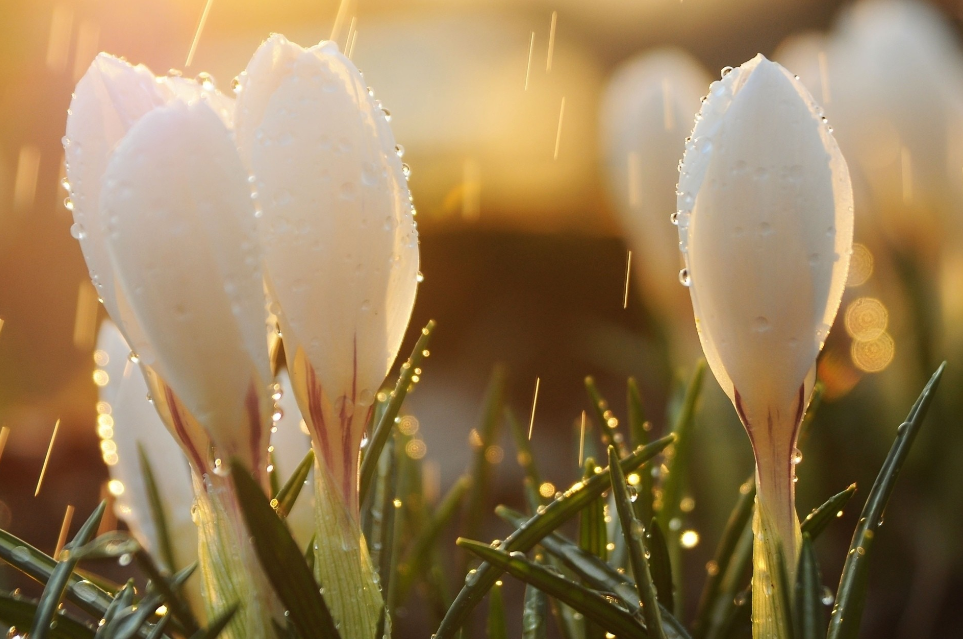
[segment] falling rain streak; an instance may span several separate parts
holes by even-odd
[[[336,42],[341,30],[345,17],[347,14],[348,6],[351,0],[341,0],[334,22],[329,40]]]
[[[631,267],[632,253],[630,249],[627,253],[627,257],[625,277],[624,285],[623,302],[623,309],[627,308],[629,289],[630,271]]]
[[[9,436],[10,430],[7,426],[2,426],[4,427],[0,427],[0,458],[1,458],[7,442]]]
[[[24,211],[29,209],[34,205],[41,154],[36,146],[27,144],[22,146],[19,153],[14,186],[14,209],[18,211]]]
[[[59,3],[54,8],[52,13],[48,44],[45,63],[48,69],[56,73],[62,72],[66,69],[73,23],[73,9],[68,3]]]
[[[548,49],[546,71],[551,73],[553,60],[555,39],[557,20],[557,11],[553,11],[551,21]]]
[[[565,97],[562,97],[561,102],[560,110],[557,133],[554,152],[554,159],[557,160],[559,154],[561,137],[562,129],[565,107]]]
[[[533,54],[535,32],[532,30],[530,38],[530,48],[528,57],[528,61],[525,79],[525,91],[528,90],[531,71],[531,67]]]
[[[44,477],[60,425],[60,419],[58,418],[55,423],[54,427],[42,467],[35,491],[35,497],[39,495]]]
[[[55,549],[52,558],[57,559],[63,549],[66,542],[66,538],[71,524],[74,513],[74,506],[68,504],[65,513]]]
[[[207,0],[201,16],[185,63],[185,67],[190,67],[194,57],[198,43],[206,23],[213,1],[214,0]]]
[[[533,432],[535,414],[540,383],[540,378],[537,377],[535,387],[532,407],[530,419],[530,424],[528,434],[528,440],[531,440]]]
[[[583,410],[581,414],[580,436],[579,451],[578,464],[581,468],[583,464],[584,454],[584,448],[586,428],[586,411]]]

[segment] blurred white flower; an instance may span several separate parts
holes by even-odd
[[[603,97],[599,122],[605,181],[632,250],[633,288],[637,285],[646,304],[664,323],[676,342],[675,347],[683,349],[696,339],[690,323],[682,320],[692,312],[689,296],[678,284],[678,274],[683,264],[677,246],[678,234],[668,221],[676,206],[677,162],[683,153],[693,115],[711,80],[700,64],[683,50],[662,49],[645,53],[625,63],[616,70]],[[691,333],[691,340],[682,332]]]
[[[697,328],[710,367],[734,405],[752,441],[755,454],[761,525],[760,537],[772,553],[772,538],[780,539],[791,570],[795,566],[799,529],[794,503],[794,461],[797,430],[807,406],[815,379],[816,359],[835,317],[845,284],[852,247],[853,221],[852,193],[847,165],[808,90],[782,67],[759,55],[712,84],[688,144],[680,173],[677,220],[686,267],[680,276],[690,289]]]
[[[259,48],[241,77],[236,115],[237,141],[256,181],[261,237],[272,311],[278,315],[294,389],[320,458],[356,518],[357,514],[357,469],[360,441],[368,412],[398,350],[413,307],[418,275],[418,243],[405,174],[386,116],[369,93],[357,68],[328,41],[306,50],[275,34]]]

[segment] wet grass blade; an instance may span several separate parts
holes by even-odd
[[[543,592],[532,585],[528,584],[525,589],[523,602],[522,621],[522,639],[547,639],[546,619],[549,607],[548,598]],[[539,551],[535,556],[535,563],[542,566],[546,565],[546,557]]]
[[[657,590],[659,602],[668,610],[674,610],[675,596],[671,562],[665,536],[656,518],[653,518],[645,533],[645,543],[651,555],[648,561],[654,584]]]
[[[635,379],[630,377],[627,383],[627,408],[630,442],[633,449],[648,444],[650,439],[645,418],[644,409],[640,393]],[[635,486],[637,497],[633,504],[637,518],[643,522],[650,521],[654,517],[653,502],[653,481],[651,473],[640,473],[638,482]]]
[[[272,505],[281,518],[286,518],[290,513],[298,497],[306,482],[314,463],[314,450],[309,448],[306,454],[293,473],[281,488],[274,492],[275,496]]]
[[[797,581],[795,595],[795,605],[796,639],[826,639],[826,627],[823,613],[822,596],[822,583],[818,564],[810,535],[803,535],[797,574]]]
[[[0,593],[0,621],[10,626],[28,627],[36,616],[37,610],[37,603],[19,596],[15,597],[6,593]],[[56,617],[56,627],[49,631],[49,639],[93,639],[95,635],[94,630],[80,621],[59,613]]]
[[[599,430],[604,448],[614,444],[620,452],[620,456],[625,453],[621,435],[617,432],[618,420],[610,409],[607,401],[598,390],[593,377],[587,376],[584,381],[586,390],[593,407],[595,416],[601,426]]]
[[[705,636],[705,630],[709,624],[709,619],[718,596],[721,583],[736,549],[739,540],[752,516],[755,496],[755,479],[751,477],[740,486],[738,499],[729,517],[711,563],[713,569],[708,571],[707,578],[701,595],[693,628],[694,637],[700,638]]]
[[[602,495],[610,486],[610,477],[608,473],[601,473],[583,482],[579,482],[567,490],[505,539],[500,547],[506,551],[528,551],[543,538],[567,521],[593,500]],[[483,563],[477,569],[473,579],[463,587],[448,610],[436,633],[436,639],[448,639],[454,636],[471,612],[502,572],[498,567]],[[623,472],[632,472],[660,453],[675,440],[673,435],[668,435],[630,454],[620,462]]]
[[[401,542],[409,498],[409,485],[412,481],[409,465],[412,465],[412,460],[406,453],[406,443],[412,439],[408,436],[397,433],[394,454],[397,479],[386,496],[390,497],[390,501],[386,500],[383,506],[384,518],[382,523],[383,537],[383,545],[379,568],[381,581],[379,585],[384,592],[385,602],[390,618],[394,618],[394,612],[400,600],[397,585],[398,566],[401,550]]]
[[[144,549],[139,549],[134,555],[136,561],[163,597],[164,601],[174,617],[176,617],[187,634],[192,634],[198,630],[200,626],[193,614],[188,603],[182,599],[179,593],[181,585],[190,577],[198,566],[197,562],[179,572],[168,580],[160,571],[151,556]]]
[[[497,443],[503,411],[505,373],[501,367],[496,367],[492,374],[486,393],[480,422],[472,437],[475,450],[472,466],[471,474],[474,479],[467,498],[461,530],[462,536],[476,537],[484,514],[487,510],[486,503],[489,489],[491,485],[492,463],[486,456],[489,448]]]
[[[171,620],[171,613],[168,612],[156,623],[147,638],[148,639],[161,639],[163,636],[165,631]]]
[[[691,445],[691,434],[693,429],[696,408],[703,384],[706,367],[706,360],[699,360],[686,388],[681,407],[676,417],[673,432],[678,439],[666,456],[665,465],[669,472],[663,475],[661,509],[658,515],[659,523],[663,531],[673,531],[671,521],[681,516],[681,505]],[[673,570],[673,583],[676,587],[674,612],[680,614],[684,595],[682,591],[681,548],[678,534],[672,534],[666,539]]]
[[[719,593],[709,619],[708,625],[705,630],[705,639],[719,639],[728,637],[734,624],[738,623],[744,617],[748,619],[749,602],[751,598],[747,591],[742,590],[748,579],[751,565],[753,546],[753,535],[750,521],[746,525],[739,539],[719,589]]]
[[[578,533],[579,545],[582,549],[604,560],[608,557],[607,544],[607,534],[604,510],[605,504],[603,498],[599,497],[588,504],[580,513]],[[594,459],[590,458],[585,461],[583,477],[583,482],[594,476],[597,468]]]
[[[507,639],[508,635],[506,623],[505,608],[502,592],[502,587],[501,582],[496,582],[489,594],[489,610],[486,627],[487,633],[487,639]]]
[[[460,538],[457,544],[477,555],[486,562],[539,589],[576,610],[608,632],[625,639],[643,639],[649,637],[644,629],[631,614],[619,607],[612,604],[600,594],[555,574],[547,569],[525,559],[524,554],[518,551],[508,553],[492,548],[485,544]]]
[[[137,443],[140,468],[148,499],[151,519],[156,531],[158,542],[158,549],[161,559],[166,565],[168,571],[172,573],[178,571],[169,530],[167,514],[157,486],[154,473],[149,459],[140,441]]]
[[[38,603],[36,614],[29,634],[32,639],[44,639],[49,635],[51,622],[60,605],[66,590],[73,570],[79,560],[70,557],[70,551],[88,543],[96,532],[106,509],[106,501],[102,501],[94,511],[80,529],[76,535],[64,548],[64,559],[58,562],[51,574]]]
[[[431,555],[442,532],[451,522],[462,503],[472,482],[470,475],[463,475],[452,486],[443,498],[432,516],[428,524],[416,538],[412,544],[412,549],[404,563],[408,569],[399,577],[399,598],[403,601],[413,584],[417,576],[422,574],[426,566],[430,563]]]
[[[301,551],[284,522],[277,515],[253,477],[242,471],[230,473],[244,519],[252,536],[254,548],[264,571],[303,639],[333,639],[339,636],[333,620]],[[239,469],[243,468],[241,461],[234,461],[233,467]]]
[[[216,639],[227,626],[239,608],[239,604],[235,604],[228,609],[217,618],[209,624],[208,628],[200,630],[192,635],[190,639]],[[335,634],[331,638],[339,636]]]
[[[394,389],[390,394],[383,413],[374,428],[368,446],[362,450],[363,456],[359,476],[359,503],[364,504],[376,470],[382,449],[388,440],[403,402],[412,384],[412,377],[424,358],[431,335],[436,325],[432,319],[423,329],[408,360],[401,366],[399,378]]]
[[[653,582],[646,556],[648,554],[643,541],[644,530],[642,524],[635,517],[627,488],[625,477],[618,462],[618,453],[614,444],[608,447],[609,469],[611,476],[612,490],[628,553],[640,600],[643,605],[643,614],[649,635],[654,639],[665,639],[655,586]]]
[[[538,488],[542,483],[542,479],[536,464],[534,454],[526,431],[510,409],[506,408],[505,413],[505,417],[514,441],[517,452],[517,461],[519,465],[525,473],[525,475],[535,488],[537,493]]]
[[[818,537],[833,520],[837,518],[856,491],[856,484],[854,483],[828,500],[809,514],[801,523],[801,530],[803,534],[809,534],[812,539]]]
[[[837,592],[836,603],[832,611],[828,634],[829,639],[854,639],[858,633],[867,591],[868,563],[873,539],[880,524],[881,517],[894,488],[901,467],[922,424],[946,365],[945,361],[932,376],[903,423],[897,428],[897,436],[867,498],[854,534],[844,566]]]
[[[780,616],[783,623],[782,633],[780,639],[795,639],[795,627],[793,599],[793,591],[788,574],[788,563],[781,544],[777,542],[776,553],[775,588],[782,614]]]

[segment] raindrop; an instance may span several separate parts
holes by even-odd
[[[424,281],[424,275],[419,271],[416,276],[416,280],[419,284],[420,283]]]
[[[126,566],[130,565],[133,556],[129,553],[124,553],[119,557],[118,562],[122,566]]]
[[[200,84],[202,89],[209,91],[215,89],[215,81],[214,77],[210,74],[206,72],[201,72],[196,76],[195,80]]]
[[[71,186],[67,178],[65,177],[61,179],[60,183],[63,189],[64,188],[69,194]]]
[[[395,149],[395,153],[396,153],[398,157],[403,157],[405,152],[405,148],[400,144],[396,144]]]
[[[14,559],[19,561],[24,562],[31,560],[32,556],[31,552],[27,547],[23,546],[16,546],[11,553]]]
[[[676,211],[671,214],[670,215],[670,222],[674,225],[678,226],[679,224],[680,211]]]
[[[756,317],[752,324],[752,330],[757,333],[768,332],[771,328],[770,322],[765,316]]]
[[[679,280],[681,284],[687,287],[691,286],[691,277],[689,272],[687,268],[683,268],[679,273]]]
[[[85,231],[83,226],[79,223],[74,223],[70,228],[70,232],[71,236],[75,239],[80,240],[86,237]]]
[[[823,585],[820,600],[823,605],[829,606],[833,604],[835,598],[834,594],[831,589]]]
[[[721,73],[721,77],[724,78],[730,73],[733,71],[733,67],[729,66],[726,66],[722,68]]]
[[[798,448],[794,448],[792,454],[792,458],[791,460],[793,465],[797,465],[801,463],[803,458],[802,451]]]
[[[70,197],[66,197],[63,202],[63,207],[69,211],[73,211],[74,209],[74,204],[71,198]]]
[[[411,170],[408,164],[404,163],[402,163],[402,171],[406,179],[410,178]]]

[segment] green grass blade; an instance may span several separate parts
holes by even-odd
[[[651,556],[648,561],[654,584],[657,590],[659,602],[668,610],[674,610],[675,592],[671,562],[666,540],[657,519],[653,518],[645,533],[645,542]]]
[[[644,532],[643,525],[635,517],[627,488],[625,477],[618,462],[618,452],[614,445],[608,447],[609,466],[613,494],[626,545],[628,549],[630,562],[635,580],[640,601],[643,605],[643,614],[649,635],[654,639],[665,639],[655,586],[653,582],[646,556],[648,553],[643,542]]]
[[[508,639],[508,634],[506,620],[504,600],[502,594],[502,586],[500,581],[494,585],[489,594],[489,610],[486,627],[487,633],[487,639]]]
[[[334,622],[301,551],[284,522],[279,518],[256,482],[250,475],[240,470],[230,473],[243,517],[252,536],[254,548],[264,571],[303,639],[332,639],[339,636]],[[238,461],[232,464],[233,468],[242,469],[243,464]]]
[[[198,566],[197,562],[172,577],[170,581],[160,572],[153,559],[145,550],[139,549],[134,555],[138,564],[161,594],[172,614],[180,623],[186,634],[192,634],[198,630],[200,626],[190,609],[190,605],[179,596],[180,587],[191,575]]]
[[[276,464],[276,460],[273,451],[269,449],[268,453],[269,477],[270,493],[276,496],[280,490],[280,471]]]
[[[239,604],[234,604],[233,607],[229,608],[217,618],[211,622],[207,628],[200,630],[192,635],[190,639],[216,639],[227,626],[239,608]],[[335,634],[330,637],[336,637],[339,635]]]
[[[412,377],[423,360],[432,333],[437,323],[432,319],[423,329],[408,360],[401,367],[400,374],[394,390],[390,394],[384,411],[373,430],[368,446],[364,448],[359,477],[359,503],[364,504],[376,470],[382,449],[388,440],[403,402],[412,384]]]
[[[693,628],[694,637],[701,638],[705,636],[705,631],[709,624],[709,619],[719,594],[719,588],[735,551],[739,540],[752,516],[755,496],[755,480],[751,476],[739,489],[740,494],[727,522],[711,563],[712,568],[709,572],[701,595]]]
[[[648,637],[644,629],[631,614],[611,603],[598,593],[557,575],[545,568],[527,560],[522,552],[516,551],[510,554],[493,548],[485,544],[460,538],[456,544],[476,554],[484,561],[539,589],[576,610],[605,630],[621,638],[630,639],[635,638],[642,639]]]
[[[505,417],[514,441],[517,453],[516,459],[528,479],[532,484],[537,492],[542,483],[542,479],[536,464],[534,454],[526,431],[520,422],[516,418],[510,409],[506,408],[505,413]],[[540,498],[543,504],[545,499]]]
[[[748,522],[739,539],[719,588],[719,593],[704,634],[706,639],[719,639],[728,637],[734,624],[744,617],[748,620],[751,600],[749,592],[743,589],[749,579],[753,548],[753,534],[750,521]]]
[[[44,639],[49,636],[51,622],[62,601],[70,579],[71,574],[78,560],[70,556],[70,551],[89,542],[99,526],[106,508],[106,500],[97,507],[72,540],[64,548],[64,559],[57,563],[48,580],[38,603],[37,612],[32,624],[30,634],[31,639]]]
[[[650,439],[640,392],[635,379],[630,377],[627,383],[627,408],[630,443],[633,449],[648,444]],[[635,487],[638,496],[633,504],[637,519],[644,522],[650,521],[654,517],[653,502],[653,481],[651,473],[638,474],[639,480]]]
[[[412,465],[412,460],[406,453],[406,443],[412,438],[398,433],[395,447],[395,466],[398,478],[390,492],[391,500],[385,502],[383,509],[385,514],[382,528],[384,532],[380,571],[381,587],[385,594],[385,601],[390,618],[394,618],[394,612],[400,600],[397,585],[398,566],[401,550],[401,542],[408,502],[412,497],[409,490],[409,485],[412,481],[410,470],[408,466]]]
[[[867,498],[854,534],[844,566],[837,592],[836,603],[832,611],[828,634],[829,639],[854,639],[857,635],[866,598],[868,575],[868,563],[872,542],[879,525],[884,510],[894,488],[901,467],[922,424],[946,365],[945,361],[932,376],[905,420],[897,430],[897,436]]]
[[[519,551],[526,552],[536,545],[540,540],[567,521],[593,500],[602,495],[610,486],[610,477],[608,473],[601,473],[583,482],[579,482],[567,490],[505,539],[501,546],[506,552]],[[454,636],[476,605],[503,572],[493,565],[482,563],[461,590],[448,610],[436,633],[436,639],[449,639]],[[660,453],[674,441],[674,435],[669,435],[633,452],[620,462],[623,472],[632,472]]]
[[[169,529],[167,513],[160,495],[150,461],[140,441],[137,443],[140,468],[148,498],[148,503],[152,522],[156,530],[158,542],[158,550],[161,559],[170,573],[176,572],[179,567],[177,566]]]
[[[680,409],[675,420],[673,431],[677,439],[671,450],[667,451],[665,465],[668,472],[663,474],[661,508],[658,514],[659,523],[663,531],[673,531],[672,521],[681,516],[681,505],[691,447],[691,439],[697,403],[701,394],[706,366],[705,360],[699,360],[687,386]],[[676,588],[674,613],[680,615],[683,601],[681,563],[681,547],[678,533],[673,533],[666,539],[673,570],[673,583]]]
[[[818,564],[810,535],[803,535],[797,574],[798,575],[795,596],[796,639],[826,639],[826,628],[821,600],[822,596],[822,583]]]
[[[430,562],[432,552],[441,534],[457,513],[472,482],[471,475],[463,475],[452,486],[442,499],[427,525],[416,538],[412,544],[412,549],[404,562],[406,569],[403,574],[399,576],[399,595],[401,600],[405,599],[417,576],[422,574],[425,568]]]
[[[819,536],[832,521],[837,518],[856,491],[856,484],[854,483],[828,500],[809,514],[801,523],[801,530],[803,534],[809,534],[814,539]]]
[[[607,401],[598,390],[593,377],[587,376],[584,381],[587,393],[592,404],[595,416],[600,425],[599,430],[604,448],[614,444],[622,455],[624,453],[623,439],[616,429],[619,422],[610,408]]]
[[[604,510],[605,504],[603,498],[599,497],[588,504],[580,513],[578,534],[579,546],[586,551],[604,560],[608,558],[607,543],[608,544]],[[585,461],[583,477],[583,482],[596,475],[596,463],[590,458]]]
[[[523,603],[522,622],[522,639],[547,639],[547,628],[546,619],[549,607],[548,598],[544,592],[529,584],[525,588]],[[546,565],[546,558],[543,553],[539,552],[534,556],[535,563],[542,566]]]
[[[472,464],[471,474],[474,479],[467,498],[461,530],[462,536],[477,537],[484,514],[487,510],[486,503],[489,489],[491,485],[492,464],[486,456],[487,450],[497,442],[503,409],[505,374],[501,367],[496,367],[492,374],[486,393],[481,416],[476,432],[479,439]]]
[[[790,585],[790,580],[788,574],[788,564],[781,544],[777,542],[776,551],[775,588],[782,614],[781,618],[783,625],[780,639],[795,639],[795,627],[793,597],[793,589]]]
[[[539,543],[546,551],[559,560],[577,576],[596,590],[611,593],[622,602],[631,613],[636,614],[641,612],[640,602],[635,584],[628,576],[597,557],[586,552],[558,533],[552,533],[542,539]],[[660,602],[663,627],[668,639],[690,639],[683,625]],[[512,525],[518,526],[528,520],[524,515],[505,507],[499,507],[497,514]]]
[[[148,639],[160,639],[164,636],[164,632],[172,619],[171,613],[168,612],[156,623],[147,638]]]
[[[301,491],[314,464],[314,451],[310,447],[305,456],[283,486],[274,492],[275,497],[272,501],[272,505],[281,518],[286,518],[291,511]]]
[[[37,612],[37,603],[19,596],[15,597],[6,593],[0,593],[0,621],[10,626],[29,627]],[[93,639],[95,635],[94,630],[89,626],[64,614],[57,614],[56,619],[56,627],[50,630],[49,635],[50,639]]]

